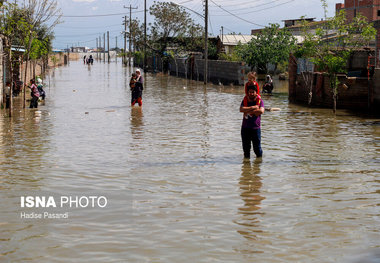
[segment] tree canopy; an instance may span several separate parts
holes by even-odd
[[[171,2],[155,2],[150,8],[150,14],[154,16],[154,21],[151,25],[151,47],[157,51],[162,55],[167,49],[170,43],[175,43],[178,48],[194,50],[203,42],[201,40],[203,32],[203,27],[194,22],[189,13],[182,7]]]
[[[254,37],[245,45],[238,45],[237,50],[237,54],[252,68],[257,68],[258,72],[263,72],[263,73],[267,71],[267,64],[270,63],[275,65],[278,63],[288,60],[290,52],[295,48],[296,41],[289,31],[283,28],[281,29],[278,24],[270,24],[270,26],[265,28],[258,34]]]

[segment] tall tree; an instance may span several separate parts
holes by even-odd
[[[29,36],[25,39],[25,44],[27,59],[25,60],[29,61],[32,44],[34,38],[36,34],[36,29],[49,22],[49,26],[46,26],[46,32],[50,33],[56,25],[60,23],[61,15],[62,17],[61,11],[58,7],[58,0],[29,0],[25,2],[23,7],[26,11],[26,21],[30,24],[31,28],[29,32]],[[25,109],[25,85],[24,88],[24,101],[23,105]],[[24,82],[26,82],[27,67],[26,67]]]
[[[28,24],[25,18],[25,14],[24,10],[20,9],[15,3],[6,3],[4,7],[5,15],[0,21],[0,31],[5,37],[5,43],[4,48],[6,56],[7,64],[9,65],[10,81],[13,86],[14,81],[13,77],[13,59],[12,48],[14,45],[17,49],[21,49],[24,38],[28,35],[31,28],[30,24]],[[9,116],[13,115],[12,114],[12,97],[10,96],[11,100],[9,110]],[[12,87],[11,89],[11,94],[12,96]]]
[[[237,50],[238,55],[252,68],[257,68],[257,72],[266,73],[267,71],[267,64],[270,63],[275,65],[286,60],[288,60],[290,52],[295,48],[296,41],[289,31],[284,28],[281,29],[278,24],[270,24],[270,26],[265,28],[258,34],[252,38],[248,44],[244,45],[238,45]]]
[[[155,2],[150,8],[150,14],[154,16],[154,21],[151,27],[151,39],[152,41],[151,46],[162,55],[167,48],[170,42],[175,43],[181,48],[185,46],[191,47],[195,42],[193,40],[202,36],[202,27],[194,22],[189,13],[182,7],[170,2]]]

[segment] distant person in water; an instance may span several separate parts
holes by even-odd
[[[263,91],[264,93],[268,93],[271,94],[273,90],[274,86],[273,85],[273,81],[270,75],[268,75],[267,74],[265,83],[263,87]]]
[[[12,82],[8,81],[7,80],[5,89],[6,101],[6,108],[9,108],[10,104],[11,96],[11,83]]]
[[[132,76],[131,81],[134,78],[133,82],[134,88],[133,86],[133,90],[131,86],[132,94],[132,97],[131,106],[134,106],[136,102],[137,102],[140,107],[142,106],[142,100],[143,82],[143,77],[141,76],[141,72],[138,68],[136,71],[136,73],[133,73]],[[133,74],[135,74],[135,79],[133,76]],[[131,84],[131,82],[130,81],[130,86]]]
[[[241,103],[240,108],[240,112],[244,113],[241,130],[242,145],[244,154],[244,158],[250,158],[251,144],[252,142],[253,150],[257,157],[262,157],[263,152],[261,146],[261,116],[265,111],[264,107],[264,103],[261,98],[257,93],[257,87],[254,83],[247,86],[247,94]]]
[[[31,85],[29,87],[31,90],[31,97],[30,108],[38,108],[38,100],[40,96],[37,86],[35,84],[35,80],[33,79],[31,79],[30,82]]]
[[[44,100],[45,100],[46,94],[43,88],[43,86],[42,79],[38,78],[37,79],[37,86],[40,96],[41,99]]]

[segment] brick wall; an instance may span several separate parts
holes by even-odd
[[[0,36],[0,105],[2,105],[4,101],[4,98],[3,89],[5,85],[5,83],[3,83],[3,51],[3,40]]]
[[[371,101],[371,111],[377,113],[379,116],[380,114],[380,74],[380,70],[378,67],[375,71],[372,81],[372,85],[373,89]]]
[[[337,109],[350,109],[363,111],[369,108],[375,113],[378,111],[380,103],[380,69],[375,69],[375,73],[369,82],[367,78],[347,77],[344,74],[338,77],[340,84],[338,87],[338,92]],[[329,108],[333,108],[333,96],[329,78],[327,73],[314,72],[316,73],[308,73],[313,75],[312,97],[311,106],[325,107]],[[309,89],[305,83],[302,75],[297,74],[297,66],[294,59],[291,59],[289,65],[289,101],[307,105],[309,97]]]
[[[374,21],[380,19],[377,12],[380,8],[380,0],[344,0],[344,4],[340,3],[336,4],[336,12],[340,12],[338,11],[345,8],[347,19],[350,21],[358,14],[360,13],[365,16],[370,20],[368,21]]]

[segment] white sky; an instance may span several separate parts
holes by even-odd
[[[110,37],[110,48],[115,47],[116,37],[118,47],[122,47],[123,17],[125,13],[129,18],[129,9],[124,8],[124,6],[138,7],[132,11],[132,18],[139,18],[140,22],[144,22],[144,0],[58,0],[61,9],[63,14],[63,23],[57,26],[55,30],[56,38],[54,42],[54,47],[59,49],[74,45],[78,46],[96,47],[96,38],[102,37],[103,42],[103,34],[109,31]],[[303,16],[315,18],[320,21],[324,16],[322,5],[320,0],[209,0],[209,33],[214,36],[220,35],[221,26],[224,26],[224,34],[228,34],[233,32],[245,34],[250,34],[251,29],[255,29],[266,26],[270,23],[277,23],[283,26],[282,20],[299,18]],[[172,2],[179,4],[186,7],[192,18],[197,22],[204,25],[204,19],[197,14],[204,14],[204,0],[173,0]],[[335,4],[341,2],[343,4],[344,0],[338,1],[328,0],[328,17],[335,15]],[[153,0],[147,0],[147,10],[153,4]],[[154,21],[147,11],[147,19],[148,23]],[[99,15],[95,17],[84,17],[90,15]],[[85,16],[83,17],[70,17],[72,16]]]

